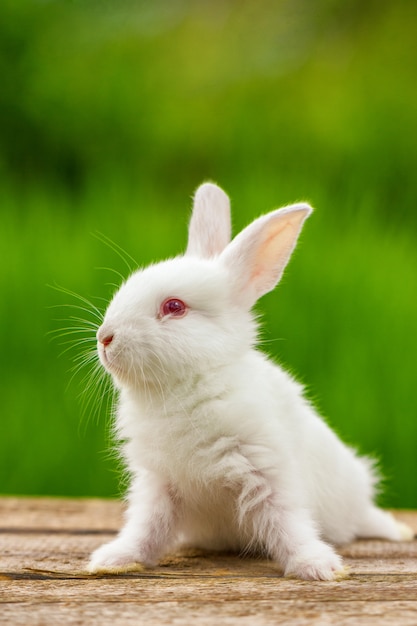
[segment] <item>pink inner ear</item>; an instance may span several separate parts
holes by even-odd
[[[305,204],[301,204],[277,210],[260,217],[242,231],[225,250],[223,255],[223,261],[230,271],[236,298],[240,305],[250,308],[258,298],[273,289],[280,279],[294,248],[303,223],[311,212],[312,208]]]
[[[291,221],[287,221],[284,223],[278,223],[268,229],[266,237],[258,247],[254,265],[250,280],[257,283],[257,292],[262,294],[267,290],[272,289],[279,280],[292,252],[297,234],[297,229]]]

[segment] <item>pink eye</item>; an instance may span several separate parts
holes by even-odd
[[[188,309],[187,305],[181,300],[176,298],[169,298],[162,303],[160,311],[162,317],[169,315],[173,317],[182,317],[187,313]]]

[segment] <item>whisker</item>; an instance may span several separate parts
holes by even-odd
[[[108,287],[112,287],[114,290],[118,290],[120,287],[121,286],[115,283],[108,283],[110,282],[106,283],[107,288]]]
[[[71,316],[66,320],[70,322],[74,321],[79,322],[88,326],[91,328],[95,329],[99,328],[97,322],[83,318],[76,316]]]
[[[90,315],[95,315],[95,311],[94,311],[89,308],[83,307],[79,305],[72,303],[60,303],[62,304],[49,305],[48,308],[69,308],[71,309],[84,311]],[[100,313],[100,322],[103,316],[103,315],[99,310],[97,307],[93,307]],[[102,300],[107,302],[107,299],[96,296],[95,299],[102,299]],[[93,324],[92,320],[87,320],[85,321],[89,321]],[[92,306],[94,306],[93,303]],[[84,318],[79,318],[82,319]]]
[[[102,243],[106,245],[116,253],[126,265],[130,273],[134,272],[129,261],[133,262],[133,266],[137,267],[139,265],[136,261],[129,253],[116,243],[109,238],[109,237],[98,231],[92,234]]]
[[[107,306],[109,301],[108,297],[96,296],[94,296],[94,299],[97,300],[103,301],[106,305],[107,308]]]
[[[84,353],[82,353],[74,357],[73,361],[77,364],[72,367],[70,371],[74,371],[72,370],[79,364],[77,363],[88,364],[91,362],[96,362],[98,367],[102,367],[101,366],[97,360],[97,353],[95,349]]]
[[[79,307],[80,308],[88,312],[96,317],[101,321],[103,316],[101,311],[89,300],[85,297],[69,289],[63,287],[59,285],[55,284],[56,285],[47,285],[57,291],[70,296],[81,302],[89,307],[89,309],[85,309],[84,307],[80,307],[80,305],[63,304],[62,306],[67,306],[75,308]]]
[[[110,391],[110,381],[106,373],[102,368],[98,362],[92,369],[82,380],[86,383],[82,391],[79,396],[81,401],[81,412],[83,419],[89,411],[89,418],[94,412],[98,417],[101,413],[104,399]]]
[[[80,340],[75,342],[73,341],[63,342],[59,345],[65,345],[69,344],[65,349],[61,351],[59,355],[60,357],[69,352],[80,347],[83,347],[82,344],[87,343],[92,343],[92,342],[96,343],[95,339],[89,338],[80,339]],[[81,357],[77,356],[76,356],[72,359],[75,361]],[[72,368],[69,370],[72,371]]]
[[[90,365],[95,359],[96,361],[96,356],[95,352],[91,351],[85,354],[83,360],[80,359],[79,362],[74,365],[70,370],[72,374],[68,383],[67,388],[71,385],[74,379],[85,367]],[[80,383],[81,384],[88,380],[92,373],[88,371],[82,379]]]
[[[70,335],[82,334],[89,333],[93,330],[93,331],[97,330],[97,327],[92,328],[78,327],[62,327],[64,328],[55,329],[48,331],[45,335],[56,335],[51,338],[56,339]]]
[[[103,267],[101,266],[94,269],[99,270],[100,270],[112,272],[118,276],[122,283],[126,280],[122,273],[117,270],[113,268],[107,267]],[[111,285],[114,286],[119,287],[119,285]]]
[[[103,319],[103,315],[98,316],[95,312],[75,304],[56,304],[49,308],[66,307],[83,311],[88,314],[93,316],[93,319],[86,318],[73,315],[68,316],[70,317],[56,319],[55,321],[60,322],[71,322],[72,320],[77,321],[77,320],[89,325],[97,327],[101,324]]]
[[[72,364],[69,370],[69,379],[66,387],[67,391],[77,378],[77,385],[82,390],[77,394],[80,402],[81,423],[88,423],[92,416],[100,416],[105,408],[108,412],[109,406],[115,401],[116,395],[110,378],[98,359],[96,344],[96,333],[103,320],[103,312],[89,299],[71,290],[59,285],[48,285],[54,289],[74,299],[73,303],[54,304],[51,308],[63,307],[70,310],[68,316],[55,321],[61,322],[62,326],[47,333],[53,341],[58,339],[58,343],[64,347],[60,354],[72,353]],[[106,299],[96,298],[104,301]]]

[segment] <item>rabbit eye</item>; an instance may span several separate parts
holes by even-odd
[[[187,305],[181,300],[176,298],[169,298],[162,303],[160,311],[160,316],[163,317],[165,316],[180,317],[184,316],[187,313],[188,309]]]

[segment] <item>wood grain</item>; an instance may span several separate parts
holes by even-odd
[[[26,625],[96,624],[100,626],[142,624],[163,626],[170,624],[189,626],[212,625],[268,625],[285,624],[301,626],[313,624],[417,626],[417,541],[399,544],[380,541],[358,541],[340,550],[350,570],[348,578],[338,582],[306,582],[282,578],[274,565],[265,560],[243,559],[236,556],[193,552],[171,555],[153,570],[116,576],[90,576],[84,573],[88,556],[93,549],[112,537],[122,523],[122,505],[116,501],[19,498],[0,498],[0,624]],[[417,530],[417,512],[402,512],[395,515]]]

